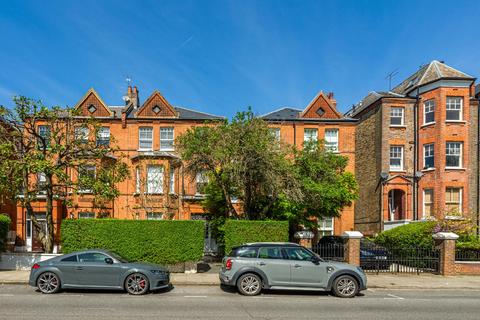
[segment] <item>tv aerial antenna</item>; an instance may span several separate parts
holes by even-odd
[[[388,80],[389,84],[389,91],[391,90],[392,86],[392,80],[398,73],[398,68],[394,70],[387,74],[388,75],[384,78]]]

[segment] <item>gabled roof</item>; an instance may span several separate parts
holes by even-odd
[[[395,93],[390,91],[388,92],[378,91],[371,91],[367,96],[363,98],[360,102],[355,105],[353,105],[351,109],[346,112],[346,116],[353,117],[354,117],[362,111],[377,101],[383,98],[409,98],[404,95]]]
[[[91,87],[84,96],[80,100],[75,106],[74,109],[78,109],[81,108],[82,114],[84,116],[89,116],[93,115],[105,117],[105,116],[110,117],[115,115],[109,108],[96,91]],[[95,108],[94,112],[87,110],[91,104]]]
[[[337,118],[338,119],[344,117],[336,109],[329,97],[327,97],[321,90],[301,113],[299,116],[301,118],[321,118],[323,117],[331,119]],[[323,114],[321,115],[316,112],[320,109]]]
[[[163,96],[158,90],[155,90],[150,96],[143,104],[142,106],[135,111],[134,116],[137,117],[144,117],[153,118],[157,117],[162,118],[177,118],[178,114],[174,108],[171,105]]]
[[[467,79],[472,80],[475,78],[473,77],[450,66],[449,66],[442,62],[434,60],[428,64],[423,66],[416,72],[410,76],[397,86],[390,91],[401,94],[407,94],[416,88],[435,81],[442,79]]]

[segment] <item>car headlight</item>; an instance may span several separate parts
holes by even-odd
[[[153,274],[158,275],[167,275],[167,272],[162,270],[150,270]]]

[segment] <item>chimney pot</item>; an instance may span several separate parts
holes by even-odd
[[[132,87],[130,86],[128,86],[127,94],[130,96],[132,92]]]
[[[138,95],[138,89],[135,85],[133,88],[133,92]]]
[[[333,92],[329,92],[328,94],[328,98],[331,99],[335,98],[334,97],[334,93]]]

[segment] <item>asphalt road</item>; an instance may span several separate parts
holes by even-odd
[[[0,285],[0,319],[116,319],[273,319],[437,319],[480,319],[480,290],[457,291],[451,290],[420,290],[416,291],[406,290],[368,290],[361,296],[351,299],[339,299],[325,293],[311,292],[268,292],[256,297],[244,297],[233,291],[225,291],[215,286],[179,286],[169,291],[157,292],[142,296],[132,296],[119,292],[104,292],[70,291],[52,295],[44,295],[27,286],[21,285]]]

